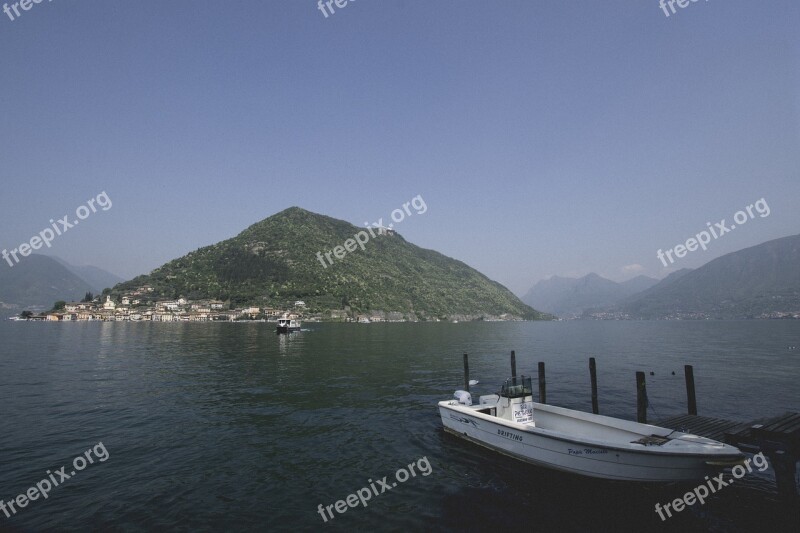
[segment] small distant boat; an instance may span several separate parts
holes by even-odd
[[[667,482],[696,480],[722,467],[740,464],[745,457],[737,448],[707,438],[650,425],[533,402],[530,376],[506,379],[499,393],[480,396],[478,405],[472,405],[470,392],[456,391],[454,400],[439,401],[438,405],[444,428],[447,432],[511,457],[541,466],[591,477],[616,480],[647,482]]]
[[[301,321],[294,319],[290,319],[286,314],[278,320],[276,331],[278,333],[289,333],[301,330]]]

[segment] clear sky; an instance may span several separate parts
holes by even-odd
[[[358,224],[383,218],[419,194],[429,209],[395,226],[409,241],[463,261],[520,294],[545,276],[596,273],[621,281],[640,273],[660,278],[677,268],[697,267],[720,255],[800,231],[800,3],[795,0],[714,0],[694,2],[667,17],[656,0],[494,1],[355,0],[325,17],[313,0],[249,1],[141,1],[58,0],[33,4],[13,20],[0,11],[0,183],[0,248],[15,249],[58,219],[105,191],[113,207],[93,213],[55,240],[47,251],[75,264],[93,264],[129,279],[196,248],[234,236],[249,225],[294,205]],[[729,226],[735,212],[764,197],[771,214],[753,219],[666,268],[655,256],[725,218]]]

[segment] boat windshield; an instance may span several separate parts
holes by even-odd
[[[505,381],[500,392],[500,396],[507,398],[518,398],[528,396],[532,396],[532,392],[531,377],[524,376],[510,378]]]

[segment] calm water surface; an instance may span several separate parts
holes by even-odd
[[[800,348],[800,321],[691,322],[590,322],[415,324],[313,324],[291,337],[274,335],[274,324],[16,323],[0,322],[0,498],[7,502],[101,441],[110,455],[105,462],[96,461],[9,519],[0,511],[0,531],[281,530],[492,531],[513,529],[543,531],[793,531],[800,526],[798,514],[778,501],[771,472],[750,475],[713,496],[706,505],[687,510],[662,523],[653,507],[683,495],[684,487],[640,487],[573,477],[521,464],[443,433],[435,405],[462,384],[461,352],[469,352],[472,377],[482,382],[472,392],[493,393],[509,372],[508,353],[515,349],[520,373],[535,374],[537,361],[547,363],[548,402],[590,411],[588,357],[597,358],[601,413],[631,419],[635,417],[635,370],[647,371],[651,420],[685,411],[683,364],[694,364],[699,414],[743,420],[800,410]],[[324,524],[316,506],[334,504],[362,487],[424,457],[431,463],[431,475],[415,477]]]

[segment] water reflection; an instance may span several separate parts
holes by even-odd
[[[301,355],[303,346],[303,331],[295,332],[281,334],[276,334],[278,341],[279,353],[282,357]]]

